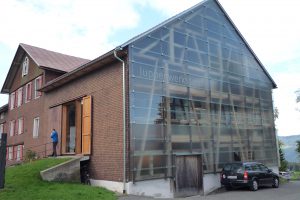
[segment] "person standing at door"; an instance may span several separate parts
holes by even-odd
[[[56,149],[58,142],[58,134],[56,130],[54,128],[51,133],[51,137],[53,145],[53,151],[52,156],[56,157],[57,155]]]

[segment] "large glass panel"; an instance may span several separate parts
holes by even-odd
[[[257,160],[270,165],[277,165],[276,158],[270,158],[275,145],[275,138],[272,105],[272,84],[252,54],[214,1],[207,1],[201,6],[175,20],[168,23],[129,45],[130,108],[131,150],[132,173],[135,180],[159,177],[172,177],[173,155],[181,153],[203,153],[203,168],[205,173],[218,172],[224,163],[242,160]]]

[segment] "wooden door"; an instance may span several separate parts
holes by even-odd
[[[82,99],[83,103],[82,104],[82,154],[91,154],[91,129],[92,131],[91,123],[92,105],[92,100],[91,96],[87,96]]]
[[[202,159],[201,155],[179,155],[181,156],[176,156],[175,165],[176,165],[175,184],[175,197],[184,197],[198,195],[202,193],[203,180]]]

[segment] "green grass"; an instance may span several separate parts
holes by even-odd
[[[300,180],[300,171],[295,171],[292,176],[291,179],[292,180]]]
[[[7,168],[6,173],[6,180],[5,188],[0,191],[0,199],[7,200],[17,200],[15,199],[29,200],[91,200],[95,199],[100,200],[115,200],[116,196],[114,193],[99,187],[93,187],[85,185],[72,183],[67,183],[47,182],[42,180],[40,176],[40,171],[56,165],[65,161],[69,159],[56,159],[51,158],[47,159],[40,160],[14,167]]]

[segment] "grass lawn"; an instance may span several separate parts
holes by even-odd
[[[91,200],[95,199],[100,200],[114,200],[117,198],[114,193],[99,187],[93,187],[85,185],[80,184],[68,183],[63,183],[47,182],[42,180],[40,176],[40,171],[56,165],[65,161],[69,159],[61,159],[47,158],[49,159],[38,160],[31,163],[20,165],[15,167],[11,167],[7,168],[6,173],[6,182],[4,190],[0,190],[0,199],[7,200],[16,200],[20,199],[25,200]]]
[[[300,180],[300,171],[295,171],[292,176],[291,179],[292,180]]]

